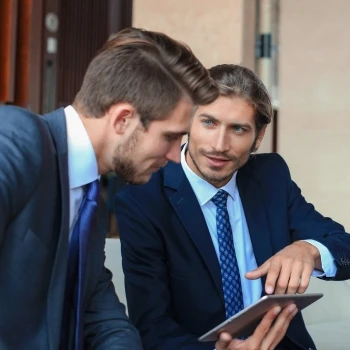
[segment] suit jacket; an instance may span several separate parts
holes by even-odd
[[[121,238],[122,254],[129,314],[131,319],[139,330],[146,350],[187,350],[214,349],[214,343],[201,344],[196,341],[198,337],[225,320],[223,291],[219,264],[205,220],[198,202],[180,164],[169,163],[166,167],[155,173],[149,183],[142,186],[128,186],[118,193],[115,199],[115,206]],[[237,184],[244,210],[255,255],[258,266],[285,247],[295,241],[310,238],[318,241],[326,246],[332,254],[338,269],[334,279],[339,280],[350,278],[350,235],[346,234],[342,226],[318,213],[311,204],[306,202],[297,186],[291,179],[287,165],[279,155],[275,154],[255,155],[237,173]],[[298,313],[292,321],[282,345],[284,349],[314,349],[315,346],[305,327],[301,313]]]
[[[69,237],[69,188],[66,127],[63,108],[43,117],[40,117],[20,108],[12,107],[0,107],[0,277],[0,349],[5,350],[21,349],[32,350],[55,350],[59,348],[63,302],[67,268]],[[105,208],[99,204],[96,226],[90,237],[83,300],[85,349],[141,349],[141,344],[137,332],[125,315],[125,309],[116,296],[111,279],[111,274],[104,266],[104,247],[107,230]],[[70,349],[73,349],[74,317],[73,312],[70,321]]]

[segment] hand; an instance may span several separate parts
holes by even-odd
[[[267,294],[287,294],[304,293],[309,285],[310,278],[314,269],[316,268],[322,270],[321,260],[319,251],[316,247],[309,243],[304,241],[298,241],[286,247],[269,259],[262,265],[256,269],[246,273],[245,277],[248,279],[257,279],[267,274],[265,286],[265,290]]]
[[[292,319],[298,311],[294,303],[282,309],[278,306],[273,308],[267,312],[255,330],[252,336],[251,336],[245,340],[233,339],[232,338],[229,333],[224,332],[220,334],[219,340],[215,343],[216,350],[273,350],[280,343],[284,336]]]

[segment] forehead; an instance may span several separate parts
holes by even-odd
[[[221,96],[212,103],[208,105],[200,106],[199,107],[195,115],[197,117],[206,116],[210,116],[214,118],[220,122],[225,124],[240,123],[251,124],[253,127],[255,124],[255,110],[253,106],[245,99],[241,97],[229,97]]]
[[[181,100],[176,106],[169,114],[165,119],[159,120],[154,121],[150,123],[150,128],[157,129],[161,129],[164,131],[168,131],[176,133],[187,133],[189,130],[195,110],[194,103],[185,98]]]

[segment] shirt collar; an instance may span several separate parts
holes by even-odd
[[[76,110],[72,106],[68,106],[64,109],[65,114],[67,129],[68,153],[68,166],[70,189],[71,189],[83,186],[97,179],[98,179],[98,169],[96,157],[94,150],[86,130]]]
[[[233,175],[227,184],[226,184],[220,188],[215,187],[199,176],[193,172],[191,168],[188,165],[186,161],[186,153],[188,144],[186,143],[183,148],[181,154],[181,164],[187,178],[196,196],[200,206],[204,206],[207,202],[211,200],[216,193],[221,189],[225,190],[234,200],[237,188],[236,182],[237,170]]]

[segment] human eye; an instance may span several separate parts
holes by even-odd
[[[181,136],[178,135],[166,134],[165,137],[168,142],[172,142],[178,140]]]
[[[237,125],[236,124],[233,128],[234,131],[239,134],[242,134],[247,130],[241,126]]]
[[[203,119],[202,122],[204,125],[204,126],[208,127],[213,125],[213,121],[208,119]]]

